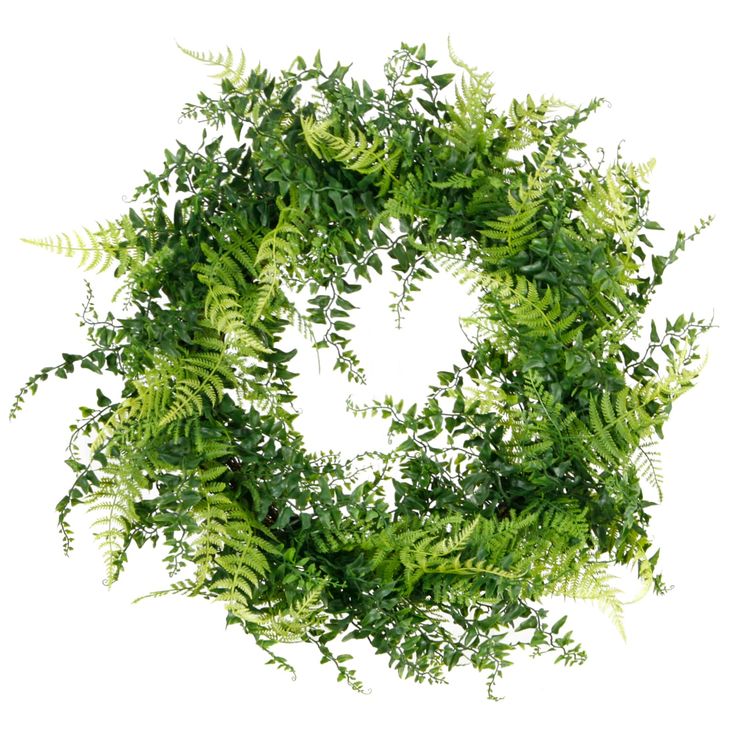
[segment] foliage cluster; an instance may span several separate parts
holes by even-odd
[[[561,619],[551,624],[542,603],[546,595],[597,600],[620,627],[622,604],[611,573],[615,565],[632,566],[646,587],[664,591],[647,530],[651,492],[662,485],[655,446],[675,399],[690,387],[699,370],[698,337],[711,325],[684,314],[641,335],[640,320],[667,268],[709,219],[659,256],[647,234],[662,227],[647,218],[649,165],[593,162],[574,132],[604,101],[574,107],[551,98],[514,100],[507,113],[494,110],[491,76],[467,65],[449,48],[459,73],[437,73],[423,46],[401,45],[385,66],[386,86],[379,89],[347,78],[349,67],[298,58],[277,77],[230,52],[217,56],[185,52],[217,69],[219,94],[200,93],[182,114],[203,124],[199,147],[179,143],[136,191],[130,211],[118,220],[78,234],[30,242],[79,258],[88,270],[116,269],[120,310],[99,318],[89,292],[82,317],[92,348],[84,355],[70,354],[31,377],[15,399],[12,415],[50,374],[63,378],[78,368],[119,377],[121,394],[113,399],[96,388],[96,407],[84,407],[72,430],[68,463],[76,477],[57,507],[66,550],[72,545],[69,511],[82,503],[95,515],[94,530],[105,556],[108,586],[118,578],[132,545],[163,543],[173,583],[166,592],[223,601],[229,623],[241,625],[281,668],[292,668],[273,648],[280,642],[311,641],[353,688],[363,687],[334,641],[364,638],[404,676],[440,683],[454,666],[469,664],[487,675],[488,693],[516,649],[552,654],[568,665],[586,657]],[[308,451],[295,425],[292,350],[280,338],[295,323],[353,382],[366,379],[351,343],[352,296],[388,264],[402,284],[394,307],[399,318],[424,280],[443,268],[461,277],[478,296],[476,312],[464,322],[469,340],[455,364],[439,372],[422,405],[407,406],[391,397],[352,410],[386,418],[393,449],[350,457]],[[289,296],[304,293],[306,309]]]

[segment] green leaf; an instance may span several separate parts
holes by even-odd
[[[430,100],[424,98],[418,97],[417,101],[422,107],[426,111],[430,114],[434,116],[438,116],[437,106]]]
[[[538,623],[536,616],[530,616],[517,626],[515,630],[520,631],[537,627]]]
[[[438,85],[439,89],[443,89],[446,87],[454,80],[455,76],[453,73],[446,73],[432,76],[432,80]]]
[[[652,319],[650,330],[650,338],[649,338],[652,343],[656,343],[660,341],[659,335],[657,329],[655,322]]]
[[[554,623],[550,629],[551,634],[555,635],[558,634],[561,629],[567,621],[567,615],[563,615],[559,620]]]
[[[104,395],[102,391],[98,388],[97,390],[96,388],[97,404],[100,407],[104,407],[109,406],[112,402],[108,397]]]

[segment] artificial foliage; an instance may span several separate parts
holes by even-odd
[[[78,369],[119,378],[119,396],[91,387],[96,406],[83,408],[72,429],[67,462],[76,477],[57,507],[64,548],[73,547],[69,512],[80,504],[90,510],[111,586],[121,573],[133,545],[164,544],[172,587],[149,595],[201,596],[224,603],[228,623],[242,627],[268,654],[268,662],[291,671],[280,642],[311,642],[353,688],[364,689],[341,641],[365,638],[403,677],[442,683],[452,667],[469,664],[487,676],[488,694],[517,649],[550,654],[566,664],[583,662],[585,653],[566,628],[566,616],[553,623],[543,603],[554,596],[598,601],[620,628],[623,604],[613,573],[628,566],[648,590],[665,591],[646,526],[662,488],[656,445],[675,399],[691,386],[701,367],[697,339],[711,324],[686,315],[642,328],[642,316],[666,270],[711,217],[659,255],[648,234],[663,228],[648,218],[647,165],[591,160],[575,131],[605,100],[576,107],[551,98],[514,100],[506,113],[495,109],[492,79],[448,52],[455,71],[438,72],[422,46],[401,45],[385,65],[386,85],[378,89],[348,78],[349,66],[323,67],[319,53],[310,65],[301,56],[277,76],[247,65],[243,55],[185,53],[215,68],[219,91],[199,94],[182,115],[203,124],[200,145],[177,144],[137,190],[126,215],[83,232],[30,242],[75,257],[89,271],[113,270],[120,283],[111,312],[98,316],[90,287],[81,316],[91,345],[87,354],[68,354],[30,378],[17,396],[10,415],[51,375],[63,378]],[[354,295],[388,268],[400,281],[393,309],[402,318],[423,281],[442,269],[460,278],[477,296],[477,309],[464,320],[467,345],[428,388],[425,402],[409,406],[391,396],[351,411],[383,416],[393,441],[388,450],[367,450],[354,457],[308,451],[299,430],[290,363],[296,351],[281,338],[293,324],[353,382],[367,379],[351,342]]]

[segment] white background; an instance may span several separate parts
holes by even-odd
[[[426,686],[400,680],[369,647],[357,648],[359,672],[373,694],[355,695],[309,647],[281,648],[299,668],[297,681],[263,664],[263,654],[236,629],[224,630],[224,613],[218,604],[173,597],[130,606],[132,598],[168,583],[156,550],[135,552],[120,582],[109,592],[102,586],[103,567],[83,513],[73,515],[78,547],[68,560],[62,554],[54,507],[72,477],[63,462],[68,426],[80,404],[93,402],[90,374],[46,383],[14,423],[0,422],[3,465],[0,546],[3,598],[0,608],[0,730],[10,735],[56,734],[253,733],[446,733],[449,729],[550,734],[733,733],[733,554],[730,540],[735,509],[733,460],[734,266],[733,40],[725,3],[455,2],[294,3],[202,2],[51,3],[29,1],[3,9],[0,21],[2,168],[0,187],[2,361],[0,371],[0,404],[9,407],[16,389],[38,368],[55,363],[61,351],[80,352],[85,341],[75,316],[83,297],[83,276],[71,261],[20,243],[20,238],[56,234],[120,216],[144,169],[159,170],[163,150],[186,132],[177,122],[181,107],[201,89],[216,90],[207,68],[180,54],[174,43],[202,50],[244,49],[248,60],[276,71],[321,49],[325,66],[353,61],[352,75],[380,85],[384,60],[400,42],[425,43],[438,72],[454,70],[445,52],[448,32],[461,59],[493,73],[500,107],[516,96],[550,94],[580,105],[599,95],[611,100],[579,133],[585,140],[612,153],[623,138],[625,159],[640,162],[656,156],[651,215],[668,229],[656,242],[663,251],[709,212],[717,219],[669,271],[649,316],[666,317],[692,311],[721,325],[704,339],[711,358],[697,386],[676,403],[663,445],[665,503],[653,511],[652,532],[661,551],[662,571],[675,590],[628,607],[626,644],[603,614],[591,606],[550,604],[554,612],[571,609],[570,623],[591,656],[583,667],[569,668],[521,656],[500,683],[501,703],[486,702],[482,677],[471,670],[453,670],[449,686]],[[418,400],[435,371],[449,366],[461,342],[456,318],[469,303],[458,286],[442,278],[427,287],[399,333],[386,306],[389,281],[376,285],[377,304],[366,305],[355,336],[370,378],[367,393],[329,376],[327,355],[318,376],[313,355],[300,351],[302,427],[311,446],[350,450],[382,439],[382,427],[344,415],[344,397],[392,394]]]

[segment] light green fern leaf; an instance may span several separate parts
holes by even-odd
[[[206,53],[194,51],[183,47],[177,43],[177,45],[182,52],[194,59],[212,66],[220,67],[222,70],[210,76],[217,79],[227,79],[236,90],[245,91],[247,84],[245,55],[241,50],[238,58],[228,46],[225,54],[220,53],[216,56],[210,52]]]
[[[591,600],[596,602],[609,617],[623,638],[627,639],[623,625],[623,604],[620,598],[621,590],[614,587],[615,576],[610,573],[608,564],[603,562],[590,562],[568,573],[553,580],[546,589],[546,594],[570,598],[576,600]]]
[[[380,188],[381,195],[385,195],[392,183],[397,181],[394,174],[399,162],[399,151],[391,152],[381,137],[377,135],[374,140],[369,141],[363,131],[358,129],[357,137],[352,129],[348,129],[346,136],[342,137],[331,132],[333,121],[329,119],[317,121],[312,117],[302,117],[301,122],[303,133],[308,146],[318,158],[338,161],[346,168],[367,175],[383,172]]]
[[[540,152],[544,153],[538,161],[536,171],[528,176],[526,185],[519,188],[518,192],[508,191],[508,203],[512,213],[505,215],[501,215],[497,220],[486,222],[486,228],[480,233],[496,241],[505,241],[505,245],[493,245],[483,257],[491,263],[495,263],[524,249],[539,233],[534,219],[541,207],[541,200],[555,170],[554,161],[558,153],[559,145],[563,137],[562,131],[546,144],[540,144]]]
[[[184,418],[203,411],[205,398],[214,406],[222,400],[226,385],[233,385],[236,381],[229,356],[223,346],[220,352],[202,352],[181,357],[171,364],[170,371],[175,383],[172,399],[164,412],[161,407],[156,407],[159,428],[163,428],[176,420]]]
[[[661,460],[661,453],[654,449],[655,443],[651,441],[641,443],[637,449],[634,461],[638,477],[644,480],[657,491],[658,496],[660,503],[663,499],[663,478]]]
[[[141,253],[137,246],[137,236],[128,218],[126,217],[119,222],[108,221],[104,226],[99,224],[96,230],[84,228],[84,236],[75,231],[71,236],[67,234],[41,239],[23,239],[23,242],[41,247],[69,257],[77,257],[82,268],[87,271],[95,270],[99,273],[108,269],[114,260],[118,260],[125,271],[128,267],[131,261],[141,258]]]
[[[450,118],[450,125],[434,129],[455,146],[464,150],[472,150],[476,148],[486,148],[495,134],[496,124],[500,124],[500,117],[495,122],[489,121],[490,105],[494,95],[491,73],[479,73],[476,67],[472,67],[458,57],[448,37],[448,53],[452,62],[464,71],[459,85],[455,85],[455,103],[448,111]]]
[[[589,408],[589,434],[591,449],[603,460],[617,465],[628,464],[630,455],[638,446],[641,441],[647,438],[659,421],[648,412],[646,396],[644,390],[625,387],[613,395],[604,391],[599,397],[591,397]]]
[[[117,462],[107,464],[101,474],[99,490],[84,501],[88,506],[87,511],[99,517],[92,522],[93,533],[103,552],[106,568],[105,584],[109,587],[117,580],[125,561],[125,551],[130,540],[129,533],[132,525],[137,519],[135,504],[141,497],[142,489],[147,487],[148,483],[138,459],[134,459],[123,451]]]
[[[439,189],[462,189],[474,187],[476,182],[472,177],[456,171],[448,180],[436,182],[431,182],[430,186]]]
[[[305,593],[284,610],[271,613],[264,614],[261,625],[265,634],[270,639],[281,642],[294,642],[302,640],[309,629],[318,628],[327,617],[322,596],[328,581],[322,578],[310,581]]]
[[[554,334],[565,344],[571,344],[580,332],[581,326],[573,327],[579,313],[574,308],[563,314],[559,290],[551,285],[544,287],[541,294],[535,283],[521,274],[513,274],[502,270],[489,273],[479,273],[474,276],[476,282],[486,289],[487,295],[504,308],[505,315],[511,324],[515,324],[525,329],[530,336],[541,337]]]

